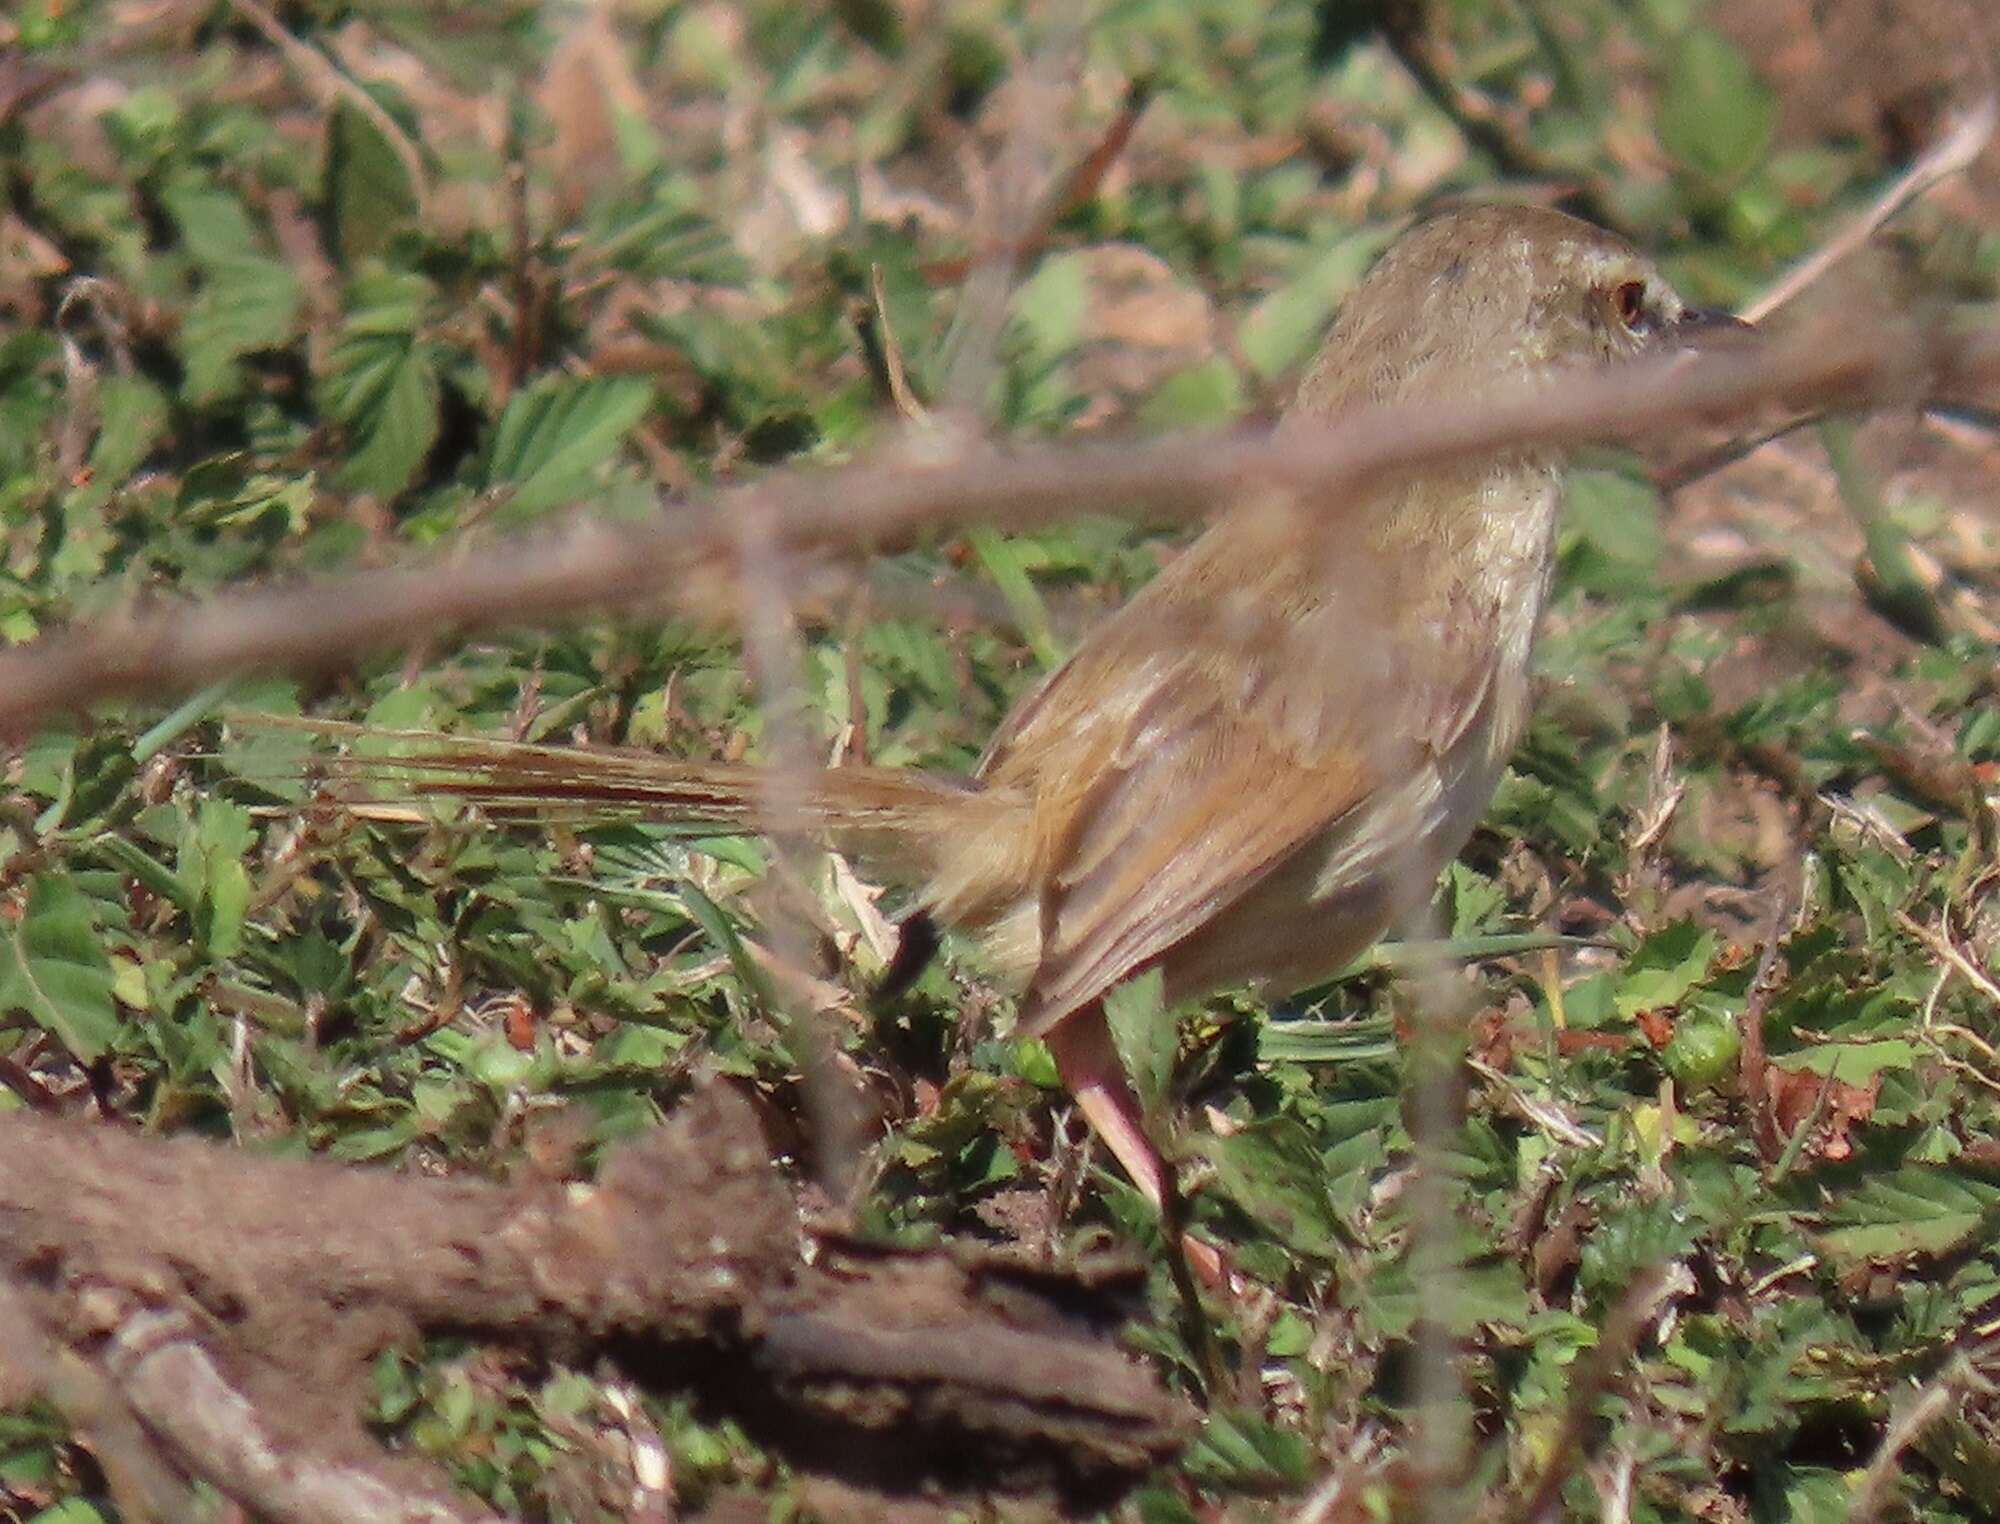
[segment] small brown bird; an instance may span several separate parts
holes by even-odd
[[[1429,894],[1485,808],[1529,711],[1531,648],[1550,577],[1561,464],[1553,454],[1529,451],[1380,486],[1362,503],[1247,501],[1217,521],[1010,712],[970,781],[868,767],[827,769],[785,788],[785,803],[834,844],[918,885],[929,914],[973,933],[1022,990],[1018,1030],[1044,1038],[1078,1107],[1156,1207],[1165,1183],[1108,1036],[1102,997],[1126,977],[1158,967],[1170,1002],[1246,982],[1287,992],[1338,970]],[[1476,399],[1574,364],[1612,360],[1731,324],[1691,310],[1624,240],[1552,210],[1488,205],[1442,213],[1403,235],[1350,296],[1286,418],[1288,430],[1361,404]],[[756,828],[768,783],[758,769],[611,752],[434,737],[434,747],[392,765],[420,791],[509,805],[617,805],[665,818]]]

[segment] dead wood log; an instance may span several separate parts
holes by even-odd
[[[592,1185],[508,1184],[411,1178],[29,1115],[0,1115],[0,1392],[29,1384],[53,1395],[97,1447],[122,1495],[156,1496],[162,1473],[205,1479],[267,1518],[393,1520],[486,1518],[421,1465],[387,1457],[360,1424],[364,1372],[376,1353],[435,1332],[470,1336],[560,1362],[606,1359],[647,1388],[690,1390],[803,1469],[882,1491],[1037,1492],[1067,1506],[1100,1503],[1174,1451],[1186,1414],[1112,1339],[1130,1272],[1035,1270],[964,1248],[900,1252],[826,1238],[808,1265],[792,1196],[774,1171],[747,1104],[719,1084],[693,1094],[659,1129],[610,1155]]]

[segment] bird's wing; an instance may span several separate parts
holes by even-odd
[[[1205,538],[1026,700],[990,749],[981,776],[1034,788],[1046,828],[1039,954],[1022,1020],[1027,1031],[1045,1030],[1199,928],[1302,848],[1351,815],[1363,837],[1368,805],[1436,773],[1437,760],[1470,728],[1493,686],[1494,646],[1471,619],[1388,618],[1410,581],[1372,555],[1357,556],[1353,577],[1302,576],[1282,558],[1310,550],[1277,548],[1262,562]]]

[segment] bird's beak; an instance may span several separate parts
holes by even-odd
[[[1677,347],[1703,352],[1730,352],[1753,346],[1761,341],[1763,335],[1755,326],[1729,313],[1713,309],[1686,308],[1668,331],[1669,341]]]

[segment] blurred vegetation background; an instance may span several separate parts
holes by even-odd
[[[666,495],[968,426],[1003,437],[1160,432],[1269,418],[1366,263],[1411,215],[1453,196],[1542,198],[1623,229],[1695,300],[1740,307],[1812,251],[1991,88],[2000,13],[1944,0],[1322,0],[512,4],[23,0],[0,23],[0,630],[10,644],[131,601],[404,559],[532,526],[571,507],[642,516]],[[1218,1389],[1160,1271],[1133,1344],[1208,1404],[1197,1442],[1119,1515],[1155,1523],[1519,1511],[1551,1477],[1564,1511],[1623,1520],[1984,1519],[2000,1511],[2000,1251],[2000,952],[1991,804],[2000,762],[2000,466],[1990,406],[1813,426],[1667,494],[1657,462],[1593,455],[1571,494],[1535,729],[1441,901],[1475,1008],[1440,1270],[1414,1279],[1396,994],[1384,959],[1281,1008],[1224,997],[1187,1020],[1165,1065],[1198,1220],[1272,1296],[1209,1311],[1230,1380]],[[754,757],[768,724],[729,635],[637,621],[424,649],[314,685],[251,682],[109,711],[0,755],[0,1109],[25,1105],[425,1171],[585,1170],[598,1146],[648,1126],[703,1066],[759,1096],[775,1147],[811,1165],[796,1063],[745,947],[778,909],[814,929],[811,989],[883,1122],[857,1215],[872,1233],[983,1235],[1042,1256],[1109,1239],[1159,1262],[1154,1224],[1121,1181],[1086,1167],[1042,1050],[1007,1038],[1004,1007],[957,947],[888,1010],[868,1003],[894,901],[835,869],[758,898],[765,850],[638,827],[546,833],[367,823],[313,808],[299,745],[224,724],[229,707]],[[801,724],[827,754],[964,769],[1007,704],[1174,548],[1106,503],[1057,530],[956,535],[881,558],[879,603],[802,607]],[[443,1346],[380,1367],[378,1425],[496,1506],[536,1518],[615,1518],[629,1489],[594,1380]],[[1990,322],[2000,272],[2000,154],[1988,146],[1797,303]],[[656,1398],[677,1504],[819,1517],[832,1508],[735,1430]],[[0,1519],[106,1517],[103,1480],[45,1407],[0,1415]],[[1448,1350],[1461,1441],[1440,1455],[1410,1448],[1416,1349]],[[1570,1403],[1605,1320],[1642,1275],[1664,1287],[1634,1359]]]

